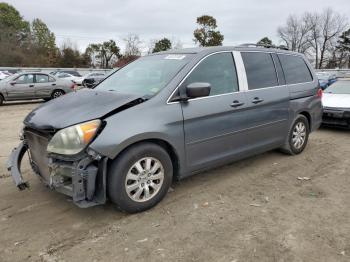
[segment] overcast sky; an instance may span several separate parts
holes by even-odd
[[[68,39],[77,45],[80,50],[84,50],[87,45],[92,42],[100,42],[111,39],[115,39],[119,46],[124,47],[122,39],[129,33],[138,34],[144,43],[144,48],[148,47],[151,40],[166,37],[175,40],[181,40],[184,47],[194,46],[193,40],[193,31],[196,26],[196,17],[206,14],[214,16],[217,20],[219,29],[224,35],[224,45],[233,45],[241,43],[256,42],[266,35],[277,42],[276,30],[278,26],[284,24],[289,14],[300,14],[306,11],[320,11],[327,7],[331,7],[342,14],[350,15],[350,0],[264,0],[246,0],[240,1],[228,0],[103,0],[5,0],[19,10],[26,20],[41,18],[55,34],[59,46]]]

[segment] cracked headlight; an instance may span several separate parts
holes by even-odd
[[[97,131],[101,124],[101,120],[93,120],[65,128],[57,132],[50,141],[47,147],[47,151],[53,153],[65,155],[73,155],[78,153],[82,151],[92,140],[96,136]]]

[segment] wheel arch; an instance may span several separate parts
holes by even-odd
[[[311,115],[308,111],[304,110],[304,111],[299,112],[299,114],[304,116],[306,117],[308,121],[309,126],[310,130],[312,126],[312,120]]]
[[[143,143],[152,143],[157,145],[163,148],[168,153],[173,165],[173,170],[174,178],[179,178],[180,164],[180,159],[178,153],[175,148],[174,146],[173,146],[167,141],[163,139],[157,138],[149,138],[147,139],[139,140],[125,146],[113,159],[109,159],[109,163],[116,159],[119,156],[128,149],[133,146]]]
[[[67,93],[61,88],[55,88],[51,93],[51,97],[55,91],[61,91],[65,94]]]

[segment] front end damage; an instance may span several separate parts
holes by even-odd
[[[108,158],[100,155],[89,148],[80,154],[70,157],[53,154],[48,154],[46,149],[49,141],[52,136],[49,132],[45,132],[24,128],[23,140],[18,147],[13,150],[8,162],[7,166],[17,187],[21,190],[29,187],[28,182],[24,181],[20,170],[22,159],[27,151],[30,163],[33,170],[48,187],[66,195],[72,197],[74,203],[83,208],[106,203],[106,182],[107,162]]]

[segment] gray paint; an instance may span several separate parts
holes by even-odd
[[[293,52],[269,49],[255,48],[214,47],[212,48],[203,48],[176,50],[175,53],[186,53],[196,54],[195,58],[187,65],[179,73],[159,94],[148,101],[106,118],[106,126],[90,147],[101,154],[113,159],[122,151],[133,143],[149,139],[157,139],[165,141],[172,147],[179,159],[179,177],[183,177],[224,163],[282,146],[286,141],[288,131],[298,113],[305,112],[311,117],[311,129],[315,130],[320,125],[322,112],[321,101],[316,95],[318,87],[317,79],[313,73],[313,81],[309,83],[271,87],[249,91],[247,86],[245,72],[242,67],[237,65],[241,92],[191,100],[187,102],[171,102],[171,96],[182,81],[195,65],[205,57],[216,52],[236,51],[236,56],[240,51],[255,52],[274,52],[302,56]],[[235,109],[230,106],[234,100],[242,101],[245,105]],[[252,102],[256,96],[264,101],[256,105]],[[173,51],[163,53],[174,53]]]

